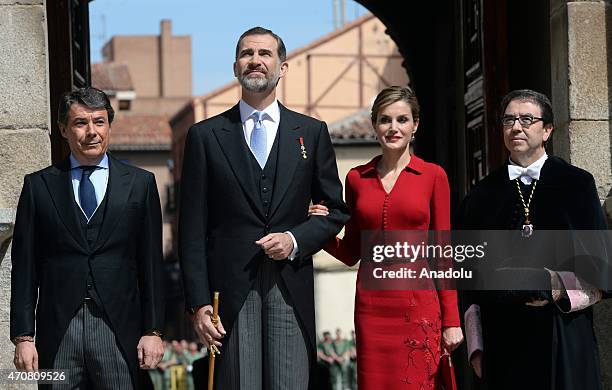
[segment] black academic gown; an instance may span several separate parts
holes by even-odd
[[[593,329],[593,315],[591,307],[572,313],[564,313],[554,304],[538,307],[525,306],[525,302],[535,298],[552,300],[550,288],[540,291],[494,291],[464,292],[463,305],[465,310],[472,304],[480,304],[484,348],[482,388],[494,390],[513,389],[551,389],[556,390],[601,389],[598,349]],[[590,173],[571,165],[559,158],[550,155],[543,166],[530,208],[531,220],[536,230],[597,230],[606,228],[593,177]],[[458,214],[456,228],[466,230],[503,229],[517,229],[522,225],[524,217],[515,182],[509,180],[507,167],[503,166],[483,179],[463,201]],[[549,279],[546,270],[542,269],[542,280]]]

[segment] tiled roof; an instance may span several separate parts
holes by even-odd
[[[110,150],[171,150],[171,128],[168,122],[168,118],[162,115],[133,114],[135,115],[117,115],[111,126]]]
[[[125,64],[110,62],[100,62],[91,65],[92,86],[111,94],[117,91],[133,91],[134,89],[130,75],[128,66]]]
[[[335,122],[329,124],[328,128],[331,139],[334,144],[373,144],[377,142],[375,136],[370,117],[370,108],[368,107],[355,112],[349,116]]]

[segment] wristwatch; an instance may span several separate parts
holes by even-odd
[[[163,337],[163,333],[160,331],[156,329],[153,329],[146,332],[145,335],[150,336],[156,336],[161,338]]]
[[[25,335],[23,336],[17,336],[15,337],[11,340],[14,345],[17,346],[17,344],[21,343],[22,342],[34,342],[34,338],[33,336]]]

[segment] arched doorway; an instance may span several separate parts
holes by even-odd
[[[425,158],[443,164],[449,175],[454,206],[460,200],[470,187],[505,159],[502,141],[498,131],[499,103],[504,94],[515,88],[532,88],[551,95],[549,1],[468,0],[441,2],[405,2],[392,4],[370,0],[355,0],[367,8],[387,26],[388,34],[393,38],[405,60],[404,65],[413,83],[422,105],[421,127],[417,138],[416,151]]]

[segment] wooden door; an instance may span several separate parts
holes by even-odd
[[[90,0],[55,0],[46,2],[48,37],[50,92],[51,139],[52,159],[54,163],[60,161],[69,154],[68,146],[61,136],[57,124],[57,110],[61,94],[72,89],[90,85],[91,80],[90,73],[89,7]]]

